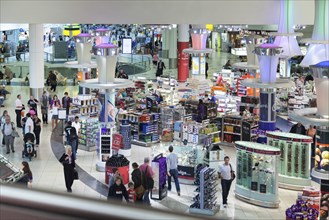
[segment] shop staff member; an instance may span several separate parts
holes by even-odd
[[[177,170],[178,164],[178,158],[176,154],[174,153],[173,152],[173,146],[170,146],[168,150],[169,150],[170,153],[166,159],[167,165],[168,184],[168,190],[171,191],[171,176],[172,178],[173,176],[176,188],[176,190],[179,197],[180,195],[180,187],[178,179],[178,168]]]
[[[227,206],[227,199],[231,185],[232,182],[234,178],[234,171],[230,163],[229,164],[230,158],[227,156],[225,156],[224,159],[224,164],[220,165],[219,170],[220,168],[219,177],[220,179],[221,177],[222,195],[223,205],[225,209]]]

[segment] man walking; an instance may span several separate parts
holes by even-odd
[[[16,124],[18,128],[22,128],[21,123],[21,113],[24,108],[24,104],[23,106],[21,99],[21,95],[17,95],[17,98],[15,102],[15,106],[16,120]]]
[[[51,99],[49,97],[47,93],[47,91],[44,91],[42,96],[41,99],[41,106],[42,118],[43,124],[48,124],[48,114],[49,104]]]
[[[13,153],[15,152],[14,147],[14,136],[13,138],[12,133],[15,129],[14,125],[11,121],[11,119],[9,115],[7,115],[5,120],[5,124],[3,125],[2,132],[4,137],[6,149],[7,150],[6,154],[9,154],[10,152],[10,147]]]
[[[231,185],[232,182],[234,178],[234,171],[230,163],[229,164],[230,158],[227,156],[225,156],[224,159],[224,164],[220,165],[220,170],[219,177],[221,178],[222,194],[223,205],[225,209],[227,206],[227,199]]]
[[[173,177],[175,183],[176,189],[178,196],[180,196],[180,187],[178,179],[178,168],[177,170],[178,164],[178,158],[176,154],[174,153],[173,152],[173,146],[169,146],[169,150],[170,154],[168,155],[166,159],[167,165],[168,184],[168,190],[171,191],[171,177]]]
[[[67,141],[67,143],[66,144],[71,146],[72,148],[72,153],[74,158],[76,159],[76,146],[77,140],[78,138],[76,128],[72,126],[72,122],[68,120],[67,125],[64,130],[65,130]]]
[[[65,107],[66,111],[66,121],[68,121],[69,110],[71,105],[72,100],[69,96],[67,91],[66,93],[65,91],[64,96],[62,99],[62,104],[64,109]]]

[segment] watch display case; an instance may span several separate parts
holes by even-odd
[[[151,198],[156,200],[160,200],[164,199],[167,195],[167,185],[166,187],[167,170],[166,157],[162,157],[164,156],[162,154],[158,154],[152,161],[152,169],[154,173],[154,178],[153,176],[154,182],[154,187],[151,192]]]
[[[280,150],[281,153],[278,165],[278,169],[279,175],[278,179],[279,183],[279,187],[284,188],[296,190],[301,190],[306,186],[310,186],[311,184],[310,172],[311,168],[310,162],[311,160],[311,145],[313,141],[311,137],[303,135],[281,132],[267,132],[267,144],[276,148]]]
[[[169,145],[167,144],[160,144],[152,147],[153,149],[153,156],[155,156],[161,154],[164,156],[168,155],[169,153],[168,149],[170,145],[174,146],[174,153],[177,154],[178,158],[178,174],[179,182],[183,184],[188,184],[192,185],[194,183],[194,179],[195,169],[196,165],[201,163],[202,165],[204,162],[204,158],[206,153],[206,149],[203,146],[199,145],[183,145],[181,144],[183,143],[174,141]]]
[[[235,193],[236,197],[249,203],[265,207],[270,207],[275,208],[279,206],[278,189],[278,161],[280,154],[280,149],[265,145],[256,143],[241,141],[237,141],[235,144],[237,152],[237,165],[236,172],[237,176],[236,181],[236,189]]]

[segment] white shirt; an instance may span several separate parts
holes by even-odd
[[[8,136],[12,134],[13,128],[11,123],[7,124],[8,123],[5,123],[3,129],[5,137],[6,136]]]
[[[15,110],[21,110],[22,108],[22,103],[20,99],[16,99],[15,104]],[[19,106],[21,107],[18,107]]]
[[[76,124],[75,120],[73,123],[72,121],[72,125],[76,130],[78,134],[80,131],[80,122],[77,122]]]
[[[222,179],[229,180],[231,180],[231,169],[230,165],[226,165],[225,163],[221,165],[220,165],[219,169]],[[234,171],[233,168],[232,166],[232,171]]]
[[[31,118],[27,118],[25,125],[25,129],[24,127],[25,131],[25,134],[29,133],[33,133],[34,128],[34,124],[32,119]],[[31,127],[29,131],[29,125]]]

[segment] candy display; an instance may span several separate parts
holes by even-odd
[[[120,134],[122,135],[123,139],[123,149],[126,150],[132,149],[131,148],[131,126],[128,121],[129,120],[124,120],[121,122],[120,129]]]
[[[329,215],[329,191],[321,191],[320,209],[320,220],[326,220]]]
[[[319,212],[319,211],[313,208],[310,208],[308,204],[304,201],[299,199],[296,202],[296,203],[286,210],[286,220],[315,220],[318,218]]]
[[[130,161],[124,156],[119,154],[111,156],[107,159],[106,164],[105,181],[108,185],[109,181],[109,177],[113,172],[113,168],[117,168],[120,174],[123,179],[123,184],[128,184],[129,180],[129,165]]]
[[[161,200],[167,196],[167,189],[166,185],[167,171],[166,157],[162,157],[164,156],[162,154],[158,154],[152,161],[152,169],[154,173],[153,180],[154,178],[154,188],[151,192],[151,197],[152,199]]]
[[[94,147],[96,144],[96,137],[98,129],[98,118],[81,118],[81,122],[80,123],[81,125],[80,130],[79,143],[80,145],[84,145],[89,149],[91,148],[89,147]],[[81,146],[78,147],[81,148]]]
[[[235,142],[237,153],[237,165],[236,172],[237,176],[236,183],[236,189],[235,193],[236,197],[247,202],[261,206],[268,207],[278,207],[279,203],[277,178],[278,174],[277,170],[278,158],[280,154],[280,150],[276,148],[266,145],[256,143],[241,141]]]
[[[281,153],[279,161],[279,186],[284,188],[293,189],[301,189],[307,186],[311,185],[311,181],[310,174],[311,167],[310,163],[311,159],[311,146],[313,139],[308,136],[290,133],[280,132],[267,132],[267,144],[276,148],[280,149]]]

